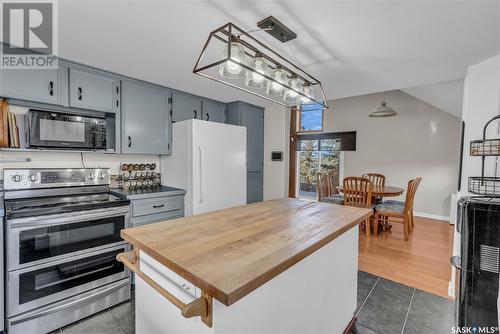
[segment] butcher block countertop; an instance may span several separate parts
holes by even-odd
[[[224,304],[229,306],[312,253],[352,228],[372,214],[372,210],[286,198],[268,201],[202,214],[121,230],[121,236],[139,250],[144,252]]]

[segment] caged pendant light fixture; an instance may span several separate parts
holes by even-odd
[[[302,104],[317,103],[328,109],[328,103],[320,81],[313,77],[302,69],[282,56],[272,49],[232,23],[227,24],[211,32],[200,54],[193,70],[194,73],[287,107],[298,106]],[[294,33],[273,17],[271,16],[258,23],[259,29],[267,32],[281,42],[285,42],[296,37]]]

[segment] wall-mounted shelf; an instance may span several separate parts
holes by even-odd
[[[475,194],[479,195],[492,196],[500,196],[500,177],[469,177],[468,182],[468,191]]]
[[[470,141],[470,156],[478,156],[482,157],[482,163],[481,176],[468,177],[468,191],[475,194],[489,196],[500,196],[500,177],[485,177],[484,173],[485,167],[485,158],[488,156],[500,156],[500,139],[487,139],[486,136],[487,127],[494,121],[500,119],[500,115],[497,115],[486,123],[483,129],[483,140]]]
[[[477,140],[471,141],[470,146],[470,156],[500,156],[500,139],[498,138],[496,139],[489,139]]]

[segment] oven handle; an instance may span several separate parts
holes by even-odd
[[[65,224],[75,223],[87,220],[103,218],[109,218],[111,217],[125,215],[129,213],[129,208],[127,205],[125,208],[111,209],[104,209],[92,211],[91,212],[87,211],[83,214],[58,214],[56,219],[54,215],[42,217],[32,217],[13,219],[7,221],[9,227],[12,228],[35,227],[44,227]],[[127,222],[125,220],[125,226],[128,227]]]
[[[42,317],[62,310],[95,300],[102,298],[102,296],[106,295],[115,290],[117,290],[122,287],[129,284],[129,280],[125,280],[120,282],[111,284],[109,287],[100,291],[95,294],[87,296],[77,300],[71,301],[71,302],[41,311],[38,311],[34,314],[28,315],[25,317],[19,318],[12,322],[13,325],[19,323]]]

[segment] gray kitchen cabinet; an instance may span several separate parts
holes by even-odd
[[[202,119],[202,107],[201,98],[193,95],[177,92],[172,93],[172,121],[175,122],[181,121],[189,119]]]
[[[69,72],[69,106],[73,107],[113,113],[117,113],[120,109],[120,82],[119,77],[103,72],[89,68],[70,65]]]
[[[170,91],[164,88],[136,81],[128,80],[122,81],[122,107],[121,111],[122,133],[122,153],[159,154],[170,154],[171,150],[171,137],[172,123],[170,115],[170,104],[169,99],[171,95]]]
[[[247,129],[247,171],[263,171],[263,144],[264,140],[263,136],[264,132],[264,108],[241,102],[232,102],[227,105],[226,114],[226,123],[236,125],[245,126]]]
[[[67,67],[60,63],[59,68],[53,69],[4,69],[3,90],[3,96],[14,99],[51,104],[56,105],[67,105],[68,84],[67,81]]]
[[[225,122],[229,124],[245,126],[247,129],[247,202],[252,203],[263,200],[263,189],[262,180],[263,176],[264,126],[264,108],[256,106],[243,102],[238,101],[227,104],[225,114]]]
[[[224,120],[225,104],[218,102],[203,100],[202,103],[202,107],[203,119],[208,121],[212,121],[222,123],[224,122]]]
[[[263,172],[247,172],[247,203],[249,204],[259,202],[263,200]]]

